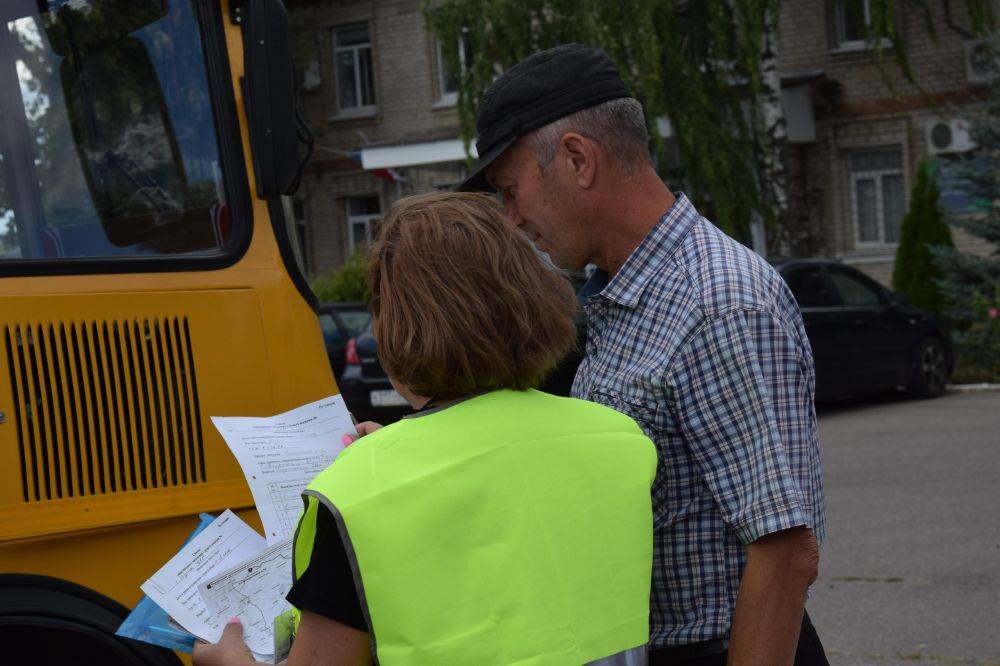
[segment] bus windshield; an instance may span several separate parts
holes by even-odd
[[[192,0],[4,0],[0,9],[0,266],[26,260],[105,259],[154,255],[211,256],[223,253],[231,232],[200,32]]]

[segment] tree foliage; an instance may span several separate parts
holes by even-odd
[[[358,301],[369,302],[370,294],[367,281],[367,262],[365,250],[359,248],[352,253],[344,264],[329,275],[314,280],[311,286],[313,291],[321,302]]]
[[[939,284],[947,305],[947,311],[957,329],[954,335],[958,352],[995,381],[1000,381],[1000,266],[1000,34],[995,34],[986,42],[989,54],[983,64],[988,67],[991,81],[987,98],[971,113],[972,125],[970,134],[979,147],[958,171],[973,202],[971,212],[953,217],[949,222],[983,241],[992,250],[986,254],[965,253],[949,247],[934,247],[935,260],[943,276]]]
[[[952,246],[951,232],[944,220],[943,212],[939,204],[940,193],[935,181],[933,165],[925,162],[920,165],[912,192],[908,211],[901,224],[901,236],[896,255],[892,280],[893,289],[903,294],[912,305],[940,314],[943,309],[943,301],[936,281],[941,276],[933,261],[930,248],[934,246]]]
[[[651,132],[655,139],[661,174],[674,186],[682,189],[720,225],[735,236],[745,238],[754,219],[777,220],[784,203],[781,193],[782,161],[775,156],[783,150],[784,120],[768,112],[767,100],[776,99],[773,71],[780,0],[482,0],[425,0],[425,16],[441,42],[445,59],[459,81],[458,107],[463,137],[467,144],[475,135],[475,115],[478,99],[498,74],[532,53],[568,41],[602,47],[615,61],[635,97],[641,101],[653,131],[659,116],[670,118],[677,141],[677,160],[669,159],[656,131]],[[908,81],[916,82],[908,62],[906,46],[896,29],[898,13],[909,11],[924,11],[931,34],[936,35],[931,13],[935,0],[871,0],[871,23],[867,37],[877,45],[872,57],[884,58],[883,38]],[[993,23],[990,0],[963,0],[972,20],[969,29],[978,35]],[[850,8],[863,3],[847,1]]]

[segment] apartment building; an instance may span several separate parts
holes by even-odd
[[[963,3],[928,3],[936,36],[927,34],[923,12],[902,13],[896,26],[908,49],[909,63],[922,88],[918,90],[905,81],[887,49],[880,61],[860,22],[870,20],[871,0],[783,0],[779,58],[789,137],[791,237],[768,239],[770,252],[836,257],[857,266],[885,284],[890,278],[899,229],[919,160],[930,153],[942,161],[943,202],[956,211],[967,205],[947,165],[973,148],[965,130],[966,108],[982,90],[982,75],[975,66],[975,49]],[[465,152],[459,137],[455,79],[443,66],[439,44],[426,27],[419,0],[290,0],[300,103],[316,138],[316,151],[295,200],[294,208],[309,276],[321,275],[341,264],[353,249],[363,245],[386,207],[402,196],[455,185],[465,176]],[[973,240],[959,232],[958,245],[976,250]]]
[[[935,36],[928,33],[925,13],[912,9],[899,12],[895,26],[907,49],[909,63],[921,89],[917,90],[904,79],[887,43],[880,63],[872,43],[864,39],[860,21],[870,20],[872,0],[783,0],[779,62],[785,80],[800,84],[799,95],[785,101],[789,116],[790,195],[794,229],[804,253],[841,258],[886,284],[890,282],[900,223],[906,211],[918,163],[928,155],[938,161],[943,206],[955,213],[966,212],[969,204],[954,173],[954,163],[974,148],[967,134],[968,105],[983,94],[984,73],[976,64],[977,42],[971,38],[969,20],[962,3],[927,3]],[[967,251],[988,251],[981,243],[959,230],[955,235],[956,244]]]
[[[295,199],[294,209],[308,274],[314,278],[340,265],[354,249],[363,245],[386,208],[402,196],[455,186],[465,177],[466,160],[456,110],[457,82],[443,67],[439,45],[426,28],[419,0],[294,0],[288,3],[292,23],[300,105],[315,136],[315,151]]]

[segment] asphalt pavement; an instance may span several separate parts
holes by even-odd
[[[828,521],[827,536],[821,552],[820,575],[807,606],[834,666],[897,666],[924,662],[943,666],[961,664],[1000,666],[1000,391],[950,393],[936,400],[910,401],[897,398],[881,398],[820,409],[819,419]]]

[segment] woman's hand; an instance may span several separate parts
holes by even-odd
[[[256,663],[243,640],[243,628],[238,618],[234,617],[228,622],[218,643],[211,644],[200,641],[196,641],[193,652],[193,662],[195,666],[242,666]]]
[[[356,436],[350,435],[348,434],[343,436],[342,440],[343,446],[349,446],[360,438],[370,434],[383,427],[382,425],[371,421],[367,421],[355,425],[358,435]]]

